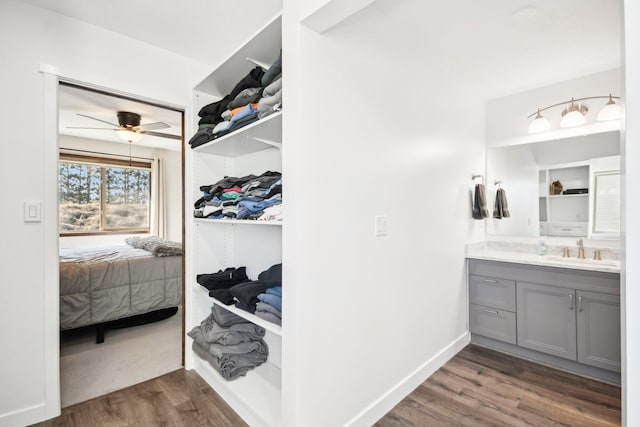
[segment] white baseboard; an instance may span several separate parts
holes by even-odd
[[[45,403],[40,403],[42,404],[35,405],[10,412],[2,414],[0,414],[0,427],[22,427],[43,421],[48,418],[46,414],[46,407]]]
[[[470,342],[470,333],[466,332],[459,337],[438,353],[415,370],[404,379],[344,425],[348,426],[371,426],[381,418],[416,388],[428,378],[461,350]]]

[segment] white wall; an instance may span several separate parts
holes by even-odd
[[[155,148],[141,147],[134,144],[131,150],[131,155],[135,157],[152,158],[159,158],[164,164],[165,176],[167,223],[167,233],[165,238],[169,240],[182,241],[182,185],[181,156],[180,152]],[[64,135],[59,136],[59,148],[65,148],[125,156],[129,155],[129,144],[108,142]],[[95,246],[123,244],[124,239],[130,235],[109,235],[105,236],[60,237],[60,247]]]
[[[295,413],[287,419],[288,425],[307,426],[370,425],[452,354],[451,346],[466,343],[467,333],[464,243],[484,237],[484,223],[471,220],[470,198],[471,172],[484,169],[484,116],[481,98],[467,96],[470,88],[456,80],[455,74],[427,51],[404,48],[412,44],[411,31],[398,31],[404,25],[400,17],[394,20],[372,5],[321,35],[297,25],[295,0],[285,1],[283,63],[287,64],[283,104],[297,106],[285,112],[284,144],[286,219],[284,230],[284,279],[289,285],[283,297],[285,317],[283,345],[285,402],[297,401]],[[374,216],[388,215],[389,236],[374,237]],[[297,364],[294,374],[289,375],[290,362]],[[464,117],[464,126],[460,126],[459,117]]]
[[[640,271],[637,260],[640,259],[640,225],[637,220],[640,216],[640,189],[637,184],[640,180],[640,147],[638,143],[640,139],[640,3],[634,0],[624,0],[625,10],[625,44],[624,48],[625,62],[625,76],[626,116],[623,140],[625,144],[623,152],[623,191],[624,196],[623,215],[624,243],[625,251],[622,272],[622,337],[623,347],[622,351],[623,425],[635,426],[640,424],[640,407],[637,403],[640,399],[640,341],[637,336],[640,329],[640,312],[637,308],[640,303]]]
[[[63,76],[180,106],[189,106],[190,88],[207,72],[201,65],[137,41],[36,8],[11,1],[1,1],[0,9],[0,57],[5,58],[0,71],[0,92],[2,96],[0,112],[4,124],[0,129],[2,167],[0,171],[0,180],[3,184],[3,208],[0,213],[0,221],[4,243],[1,255],[3,272],[0,299],[5,302],[0,313],[0,339],[2,345],[0,372],[0,425],[24,425],[55,415],[57,411],[55,386],[47,378],[55,378],[55,346],[45,347],[44,325],[52,320],[45,318],[44,284],[57,283],[57,278],[46,276],[43,264],[53,256],[42,249],[47,238],[55,238],[56,223],[27,223],[23,222],[23,200],[42,201],[46,192],[55,191],[55,181],[45,177],[44,116],[45,102],[43,76],[39,71],[39,64],[45,63],[56,67]],[[44,206],[45,214],[54,206]]]
[[[512,145],[518,143],[525,143],[569,137],[604,131],[619,129],[619,121],[605,122],[597,122],[596,118],[599,111],[606,103],[608,99],[598,99],[583,101],[590,108],[586,116],[586,124],[580,127],[560,129],[559,124],[564,106],[554,107],[541,114],[550,121],[552,127],[550,131],[537,134],[528,134],[528,128],[533,119],[527,117],[538,109],[575,98],[606,95],[611,93],[615,96],[621,96],[621,84],[622,72],[620,68],[614,69],[519,93],[499,98],[489,100],[486,105],[487,122],[486,139],[488,146]]]

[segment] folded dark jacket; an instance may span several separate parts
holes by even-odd
[[[249,181],[255,180],[257,178],[254,174],[241,177],[230,177],[228,176],[211,185],[204,185],[199,187],[200,191],[208,193],[213,196],[218,196],[222,194],[223,190],[237,186],[242,187],[242,185]]]
[[[226,106],[229,102],[235,98],[230,96],[231,95],[227,95],[219,101],[214,102],[202,107],[198,114],[200,117],[204,117],[210,115],[221,117],[222,113],[226,108]]]
[[[194,148],[207,142],[213,139],[213,129],[209,128],[205,128],[200,130],[193,135],[189,141],[189,145]]]
[[[228,327],[232,326],[236,324],[246,323],[248,321],[241,317],[218,305],[214,304],[211,309],[212,314],[217,324],[223,327]]]
[[[232,294],[230,293],[229,289],[216,289],[214,290],[210,290],[209,292],[209,296],[216,299],[217,300],[226,305],[232,305],[234,302],[234,298]]]
[[[254,306],[258,302],[257,295],[265,292],[268,288],[273,286],[261,281],[251,281],[235,285],[229,289],[232,295],[242,304],[246,306]]]
[[[216,115],[212,114],[210,115],[206,115],[201,118],[198,122],[198,125],[210,124],[215,125],[225,120],[219,115]]]
[[[254,313],[256,309],[256,305],[254,304],[246,304],[239,301],[236,301],[234,306],[250,313]]]
[[[223,271],[221,270],[216,273],[208,274],[203,274],[197,275],[197,282],[201,285],[210,290],[219,289],[225,289],[248,280],[246,273],[246,267],[241,267],[237,268],[229,267]]]
[[[265,72],[261,67],[257,66],[252,70],[242,79],[237,83],[229,94],[229,98],[226,102],[225,107],[232,100],[236,98],[239,93],[248,88],[258,87],[262,86],[261,81],[262,77]],[[219,112],[220,116],[224,110],[224,109]]]
[[[272,266],[268,269],[260,273],[257,279],[267,285],[266,289],[276,286],[282,286],[282,264],[280,263]]]

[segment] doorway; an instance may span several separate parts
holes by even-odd
[[[60,404],[65,407],[136,384],[180,368],[184,365],[184,272],[182,256],[156,257],[150,247],[140,243],[181,244],[184,240],[183,226],[184,196],[184,109],[117,92],[61,80],[56,84],[58,128],[55,151],[58,219],[57,229],[58,269],[59,332]]]

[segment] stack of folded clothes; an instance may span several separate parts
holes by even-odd
[[[201,322],[200,326],[197,326],[187,334],[194,339],[192,347],[195,354],[210,363],[212,367],[218,371],[222,377],[228,380],[232,380],[245,375],[250,370],[264,363],[268,357],[268,347],[262,338],[265,333],[264,328],[251,323],[221,307],[214,305],[210,316]]]
[[[218,101],[204,106],[199,112],[200,119],[198,123],[199,127],[195,135],[190,139],[189,144],[193,148],[225,135],[250,124],[275,112],[281,110],[282,100],[282,51],[275,61],[266,71],[258,66],[253,69],[235,85],[231,92]]]
[[[234,305],[241,309],[254,314],[266,320],[280,325],[282,316],[282,264],[276,264],[259,274],[257,280],[248,280],[245,271],[245,267],[233,268],[228,268],[212,274],[202,274],[197,276],[198,283],[207,288],[210,296],[226,305]]]
[[[263,319],[279,325],[281,325],[282,311],[282,286],[278,286],[267,289],[264,293],[259,294],[257,297],[259,301],[256,305],[255,315]]]
[[[197,282],[201,285],[209,290],[209,295],[214,298],[228,305],[234,303],[233,295],[229,292],[229,288],[240,283],[249,281],[249,280],[246,274],[246,267],[235,268],[231,267],[224,270],[225,271],[220,270],[216,273],[206,274],[201,274],[197,275]]]
[[[281,206],[282,202],[282,180],[280,172],[268,171],[259,176],[249,175],[242,177],[226,177],[214,184],[201,186],[202,196],[194,203],[194,216],[199,218],[220,219],[241,219],[252,220],[259,219],[282,220]]]

